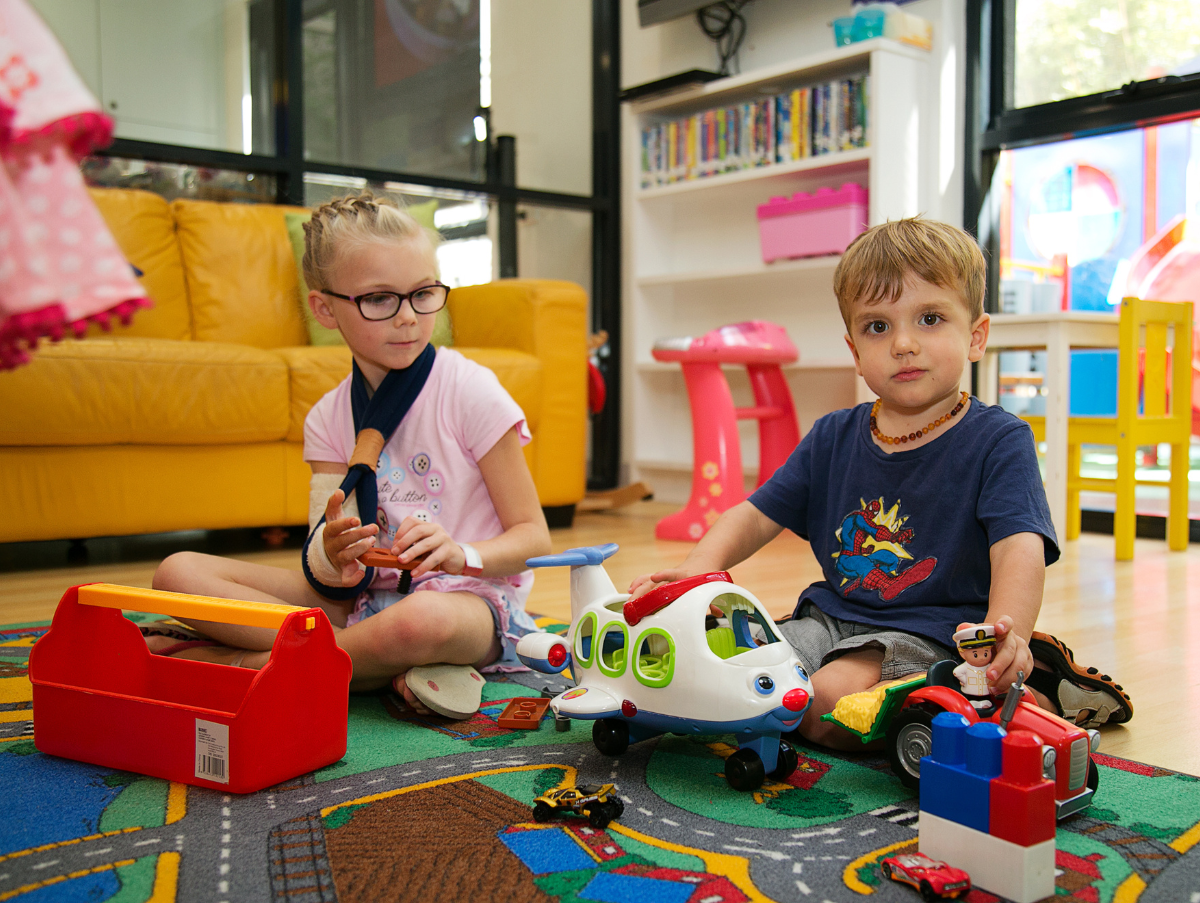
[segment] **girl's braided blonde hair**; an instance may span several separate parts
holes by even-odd
[[[377,197],[368,190],[355,195],[349,195],[329,201],[314,210],[310,220],[304,224],[305,244],[302,266],[305,281],[310,290],[325,290],[330,288],[331,271],[346,248],[373,242],[419,240],[427,240],[432,254],[439,239],[437,234],[425,228],[409,213],[387,197]]]

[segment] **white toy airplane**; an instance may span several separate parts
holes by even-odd
[[[779,735],[796,729],[811,702],[811,685],[805,669],[760,602],[746,590],[733,584],[727,572],[706,574],[662,586],[633,601],[616,590],[602,563],[619,548],[610,543],[527,560],[529,567],[571,566],[572,622],[566,638],[547,633],[532,633],[520,639],[516,652],[524,664],[544,673],[558,673],[569,666],[577,685],[551,700],[553,712],[577,719],[594,719],[593,741],[602,754],[619,756],[634,742],[668,732],[679,734],[735,734],[740,749],[726,760],[726,780],[736,790],[758,789],[767,775],[782,781],[797,768],[797,754]]]

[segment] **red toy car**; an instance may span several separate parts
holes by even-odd
[[[970,877],[966,872],[916,852],[884,858],[881,863],[881,869],[885,877],[911,885],[918,890],[926,901],[961,897],[971,889]]]
[[[926,685],[908,694],[887,728],[887,752],[891,766],[903,783],[912,789],[919,788],[920,759],[932,751],[932,719],[942,711],[961,713],[971,723],[986,721],[1004,724],[1003,713],[1006,708],[1011,716],[1011,729],[1031,731],[1040,737],[1043,744],[1043,764],[1046,777],[1055,781],[1056,819],[1061,820],[1090,806],[1099,779],[1098,770],[1090,755],[1098,749],[1099,733],[1082,729],[1032,703],[1021,700],[1021,688],[1010,688],[1005,707],[997,704],[993,712],[982,716],[958,690],[959,684],[951,671],[957,662],[945,661],[934,664],[928,671]]]

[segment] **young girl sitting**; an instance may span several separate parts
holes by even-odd
[[[220,597],[322,608],[329,616],[339,644],[352,658],[354,690],[391,685],[415,707],[462,715],[478,706],[480,678],[471,668],[438,669],[434,680],[405,675],[417,666],[445,663],[491,670],[518,670],[515,641],[536,627],[523,608],[533,580],[524,560],[551,552],[549,534],[521,448],[531,440],[522,412],[491,372],[446,347],[437,351],[429,344],[436,317],[451,290],[439,282],[433,238],[410,215],[385,200],[362,193],[318,207],[307,226],[303,267],[310,307],[320,324],[340,331],[354,356],[353,373],[312,407],[305,421],[304,459],[311,465],[310,530],[302,572],[188,552],[173,554],[160,565],[153,580],[155,588]],[[274,630],[189,620],[210,642],[178,642],[179,637],[148,636],[152,651],[259,669],[268,661]],[[376,545],[394,553],[404,565],[424,556],[411,570],[411,591],[400,593],[398,570],[365,568],[357,559]],[[465,707],[453,700],[464,692],[469,698]]]

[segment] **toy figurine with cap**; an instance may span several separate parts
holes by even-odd
[[[734,584],[727,572],[705,574],[661,586],[634,600],[616,590],[602,563],[618,550],[615,543],[529,559],[529,567],[571,566],[572,623],[567,636],[533,632],[519,640],[516,652],[524,664],[548,674],[570,668],[578,685],[550,701],[555,715],[594,721],[593,740],[600,752],[614,757],[624,753],[629,744],[664,733],[689,735],[734,734],[739,747],[725,762],[725,778],[732,788],[745,791],[757,789],[767,776],[782,781],[797,768],[797,752],[779,736],[796,728],[811,703],[811,683],[791,645],[780,637],[768,612],[750,592]]]
[[[960,682],[963,694],[977,710],[991,710],[995,704],[987,678],[987,670],[995,654],[996,640],[994,624],[962,624],[952,636],[963,662],[953,670],[953,674]]]

